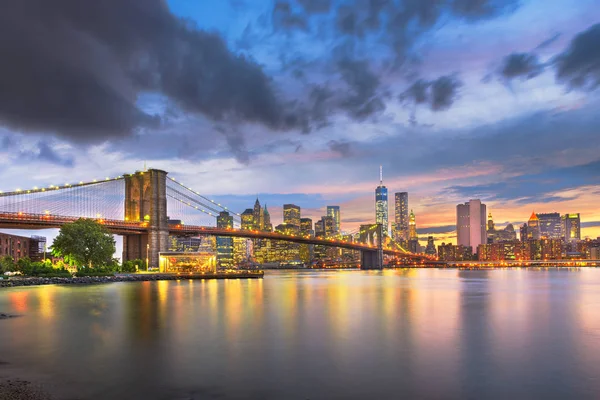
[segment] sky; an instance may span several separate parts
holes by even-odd
[[[487,204],[497,225],[523,224],[533,212],[581,213],[584,237],[600,237],[600,6],[599,0],[351,0],[109,0],[98,2],[24,0],[3,6],[0,23],[9,39],[0,42],[0,191],[119,175],[148,167],[163,169],[183,183],[239,212],[252,206],[257,196],[268,205],[274,224],[280,223],[283,203],[294,203],[302,207],[302,215],[318,219],[328,205],[341,205],[342,229],[350,231],[375,219],[374,190],[378,184],[380,164],[392,200],[394,192],[407,191],[421,236],[434,235],[438,241],[455,242],[455,205],[477,197]]]

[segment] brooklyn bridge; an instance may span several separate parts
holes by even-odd
[[[264,239],[334,247],[360,251],[362,269],[382,269],[384,254],[414,262],[432,261],[422,254],[413,254],[392,241],[385,241],[381,225],[372,225],[377,243],[365,243],[336,239],[236,228],[221,228],[213,226],[217,213],[228,210],[239,226],[240,214],[171,178],[164,170],[150,169],[119,176],[85,182],[0,192],[0,229],[36,229],[57,228],[81,218],[92,218],[106,226],[109,231],[123,237],[123,261],[148,258],[149,267],[157,268],[159,264],[159,255],[167,251],[169,236],[194,236],[211,235],[221,237],[235,237],[255,239]]]

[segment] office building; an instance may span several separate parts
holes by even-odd
[[[221,269],[229,269],[234,266],[233,253],[233,238],[229,237],[217,236],[216,240],[217,256],[216,258],[217,262],[217,267]],[[226,211],[222,211],[217,218],[217,228],[233,228],[233,217]]]
[[[301,218],[300,221],[300,231],[303,235],[307,235],[314,236],[313,223],[312,219],[308,218]]]
[[[408,197],[408,192],[399,192],[395,194],[395,202],[394,206],[395,212],[394,219],[395,217],[394,232],[394,239],[398,241],[407,241],[409,238],[409,220]]]
[[[539,220],[535,212],[532,212],[532,214],[528,222],[527,235],[527,239],[539,240],[541,236],[540,233],[540,225]]]
[[[564,237],[565,242],[570,242],[577,241],[581,240],[581,230],[580,213],[574,214],[567,214],[562,217],[563,221]]]
[[[375,192],[376,217],[375,219],[377,224],[381,224],[383,226],[383,230],[384,234],[388,234],[389,230],[388,207],[388,189],[383,185],[382,172],[382,168],[380,165],[380,183]]]
[[[538,213],[537,216],[539,220],[539,224],[540,234],[541,238],[554,239],[560,239],[564,237],[563,232],[562,221],[560,213],[555,212],[553,213]]]
[[[295,230],[299,231],[300,229],[301,210],[299,206],[292,204],[283,204],[283,223],[292,226],[296,228],[291,228],[292,231]]]
[[[436,254],[436,250],[433,236],[429,236],[427,241],[427,245],[425,249],[425,254],[433,256],[437,255]]]
[[[241,215],[241,229],[244,230],[256,230],[255,217],[253,209],[246,209]]]
[[[341,233],[341,220],[340,207],[338,206],[327,206],[327,216],[332,217],[334,222],[334,232],[337,234]]]
[[[466,247],[470,247],[475,251],[480,244],[487,244],[486,216],[487,214],[486,205],[481,203],[477,198],[464,204],[457,205],[457,217],[456,222],[457,226],[458,244]]]
[[[416,217],[413,211],[414,210],[411,210],[409,220],[409,240],[417,240],[418,238],[416,223]]]

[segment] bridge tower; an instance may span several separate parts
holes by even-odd
[[[140,235],[131,234],[123,236],[123,261],[137,259],[147,260],[149,267],[159,267],[159,252],[168,250],[168,221],[167,214],[166,181],[167,172],[155,169],[150,169],[125,176],[125,221],[147,222],[147,233]]]
[[[384,240],[383,233],[383,225],[379,223],[376,227],[377,245],[377,249],[371,250],[361,250],[361,268],[364,269],[380,270],[383,269],[383,244]]]

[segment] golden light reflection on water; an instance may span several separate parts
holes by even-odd
[[[9,297],[11,305],[16,312],[21,313],[25,313],[29,310],[28,297],[29,292],[21,291],[16,292],[10,292]]]
[[[57,287],[53,285],[49,285],[43,286],[37,292],[37,297],[39,302],[40,308],[40,313],[43,318],[50,318],[54,317],[55,313],[56,306],[54,300],[57,289]]]

